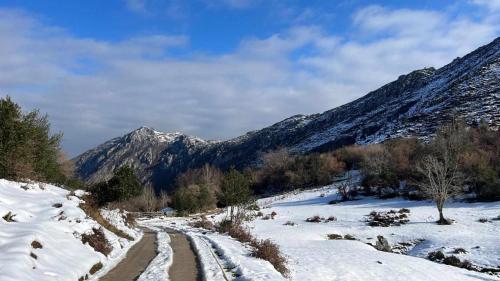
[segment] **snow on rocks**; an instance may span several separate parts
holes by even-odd
[[[115,264],[124,257],[127,251],[138,239],[134,241],[123,241],[113,233],[104,228],[104,235],[113,248],[108,256],[96,251],[88,244],[83,244],[81,240],[83,234],[88,234],[101,227],[97,222],[88,217],[83,210],[78,207],[82,200],[75,195],[83,192],[70,193],[66,190],[52,185],[41,183],[21,183],[0,179],[0,217],[10,212],[13,216],[13,221],[0,219],[0,281],[34,280],[38,281],[51,280],[76,280],[87,277],[92,281],[106,272]],[[94,276],[89,273],[92,267],[101,268]],[[137,233],[135,237],[139,238],[141,234]]]

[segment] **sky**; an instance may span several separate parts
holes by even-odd
[[[63,147],[71,156],[75,156],[99,144],[144,125],[166,132],[177,131],[207,139],[224,140],[267,126],[293,115],[319,113],[351,101],[413,70],[431,66],[438,68],[495,39],[500,33],[500,0],[417,1],[235,0],[94,0],[78,1],[56,0],[0,0],[0,98],[9,95],[26,110],[37,109],[48,114],[54,132],[64,132]]]

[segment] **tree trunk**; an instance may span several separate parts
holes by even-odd
[[[446,220],[444,217],[443,212],[443,207],[444,203],[442,202],[437,202],[437,206],[439,214],[439,218],[438,223],[441,224],[446,224],[447,221]]]

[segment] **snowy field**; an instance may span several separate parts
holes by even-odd
[[[117,236],[113,233],[104,229],[104,234],[112,247],[112,251],[107,257],[81,241],[82,234],[92,232],[93,228],[101,227],[97,222],[87,217],[83,210],[77,206],[83,201],[79,198],[84,192],[76,192],[72,194],[68,191],[49,184],[37,183],[28,184],[9,181],[0,178],[0,281],[20,281],[69,280],[74,281],[87,275],[90,280],[96,280],[108,271],[125,256],[128,249],[141,238],[142,233],[136,229],[131,229],[125,226],[122,215],[117,211],[102,211],[103,216],[108,218],[109,222],[127,233],[136,240],[131,241]],[[93,275],[89,275],[89,270],[100,261],[104,265],[102,269]],[[10,219],[2,218],[9,213],[15,215]]]
[[[339,198],[335,186],[329,186],[324,188],[258,200],[263,216],[276,212],[275,219],[264,219],[258,217],[247,224],[251,232],[259,239],[270,239],[277,243],[288,259],[291,272],[290,280],[368,280],[500,280],[497,276],[476,272],[442,264],[426,259],[428,252],[440,250],[447,256],[452,255],[482,267],[497,268],[500,264],[500,220],[492,220],[500,215],[500,202],[490,203],[449,203],[445,209],[445,216],[456,220],[453,225],[441,226],[434,223],[439,216],[433,202],[423,201],[409,201],[401,199],[390,199],[384,200],[369,198],[329,205],[329,201]],[[200,256],[203,270],[209,280],[286,280],[266,261],[251,257],[249,247],[227,236],[204,230],[191,228],[187,223],[194,218],[164,218],[151,220],[144,223],[162,227],[166,226],[183,231],[191,238]],[[408,223],[399,226],[375,227],[368,226],[366,220],[371,212],[398,210],[405,207],[410,210]],[[391,246],[406,254],[391,253],[379,251],[369,244],[375,245],[378,235],[384,236]],[[329,240],[327,234],[352,235],[357,240]],[[326,219],[322,223],[306,222],[306,219],[317,215]],[[456,248],[463,248],[467,253],[453,254]],[[220,220],[224,215],[218,215],[211,220]],[[478,222],[482,218],[487,218],[488,222],[484,223]],[[336,220],[326,221],[331,216],[335,216]]]

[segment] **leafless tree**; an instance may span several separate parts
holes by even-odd
[[[353,181],[351,173],[348,170],[346,173],[346,179],[338,184],[338,191],[341,196],[342,200],[345,201],[352,199],[353,189],[354,191]]]
[[[462,190],[463,177],[459,170],[458,163],[449,153],[445,152],[442,158],[440,160],[437,156],[430,155],[426,157],[418,164],[417,169],[423,176],[423,180],[419,184],[419,185],[424,193],[435,202],[439,213],[439,217],[438,224],[449,224],[449,221],[444,218],[443,211],[444,205],[449,198],[461,192]]]
[[[263,164],[263,165],[266,169],[274,171],[285,167],[289,164],[292,159],[292,158],[286,149],[282,148],[277,149],[277,150],[266,153],[261,157]]]
[[[152,187],[148,186],[146,187],[145,187],[143,192],[141,196],[141,200],[143,205],[144,211],[149,212],[151,212],[155,210],[157,205],[157,198],[154,191]]]

